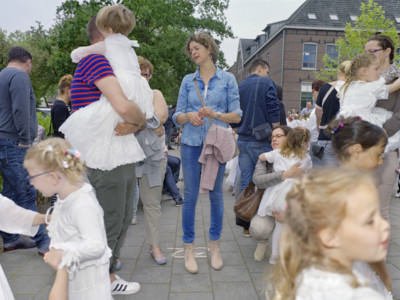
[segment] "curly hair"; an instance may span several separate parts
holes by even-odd
[[[68,74],[61,77],[58,83],[58,90],[61,95],[63,95],[65,92],[65,88],[71,88],[73,78],[72,75]]]
[[[75,184],[84,181],[85,166],[76,153],[71,144],[62,138],[49,138],[35,145],[27,151],[24,163],[24,167],[29,161],[33,161],[45,170],[52,171],[57,171],[65,175],[70,182]]]
[[[194,41],[202,45],[207,49],[211,52],[210,53],[213,63],[216,64],[218,57],[219,48],[215,41],[209,34],[202,32],[200,32],[200,33],[192,35],[188,40],[185,47],[185,53],[191,58],[190,43]]]
[[[286,140],[283,142],[280,153],[285,157],[289,157],[293,155],[300,158],[304,158],[308,151],[306,145],[310,142],[311,136],[310,132],[307,128],[301,127],[296,127],[288,132]]]

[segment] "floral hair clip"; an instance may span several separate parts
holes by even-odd
[[[79,159],[80,157],[80,152],[78,150],[72,149],[68,149],[64,151],[64,155],[68,154],[68,153],[74,156],[74,157]]]
[[[343,122],[339,122],[337,127],[334,127],[333,130],[332,134],[335,134],[339,129],[344,127],[344,123]]]

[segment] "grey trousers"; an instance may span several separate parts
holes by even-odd
[[[159,232],[161,212],[162,184],[164,179],[166,168],[167,159],[163,159],[160,164],[161,176],[161,185],[152,187],[149,186],[147,175],[143,175],[139,180],[140,199],[142,201],[145,219],[145,225],[146,239],[150,245],[155,246],[159,246]]]
[[[135,164],[127,164],[109,171],[87,168],[87,172],[88,178],[95,190],[97,198],[104,212],[104,220],[108,246],[112,249],[112,256],[110,262],[110,273],[114,273],[116,260],[120,257],[120,250],[125,239],[126,234],[132,218],[133,204],[133,198],[135,186]]]
[[[251,220],[249,230],[252,237],[256,240],[260,242],[263,242],[267,240],[270,236],[275,226],[275,218],[271,216],[260,216],[256,214]]]
[[[382,165],[378,166],[374,173],[375,178],[380,200],[380,208],[382,216],[389,222],[389,214],[390,216],[389,208],[394,186],[397,176],[395,173],[395,169],[397,168],[398,164],[398,155],[396,151],[391,151],[385,155]]]

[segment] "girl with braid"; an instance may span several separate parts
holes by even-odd
[[[109,273],[109,259],[111,255],[111,251],[107,245],[107,242],[103,218],[103,211],[96,198],[94,190],[90,184],[85,182],[85,168],[78,151],[74,150],[68,142],[60,138],[50,138],[39,143],[27,151],[24,164],[30,176],[30,183],[46,197],[57,194],[57,199],[47,228],[51,239],[50,250],[44,257],[45,262],[58,271],[55,285],[59,286],[59,278],[63,279],[61,286],[68,287],[68,299],[89,300],[112,300]],[[68,284],[64,283],[68,277]],[[65,270],[69,273],[66,277]]]
[[[308,129],[301,127],[296,127],[289,132],[281,148],[260,154],[259,159],[261,161],[267,161],[273,165],[274,172],[286,171],[296,163],[300,163],[300,167],[304,169],[304,170],[311,169],[312,165],[311,158],[308,153],[311,134]],[[286,206],[285,198],[287,193],[293,185],[294,179],[292,178],[287,178],[280,183],[265,190],[258,210],[257,215],[262,216],[275,216],[275,226],[272,235],[272,252],[269,261],[270,264],[274,264],[278,257],[280,236],[281,232],[281,222],[282,214],[285,210]]]

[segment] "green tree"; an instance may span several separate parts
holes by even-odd
[[[326,54],[324,55],[323,60],[325,68],[320,70],[319,78],[328,81],[336,77],[336,68],[343,60],[352,60],[356,55],[364,52],[364,47],[369,38],[373,36],[377,33],[383,34],[389,36],[395,44],[395,49],[397,49],[399,45],[399,40],[397,31],[393,21],[385,18],[385,13],[382,8],[382,7],[372,0],[367,1],[369,2],[362,3],[360,9],[362,14],[353,22],[355,24],[347,23],[345,29],[345,34],[344,38],[338,38],[335,43],[338,48],[339,54],[337,60],[332,59]],[[398,55],[396,55],[394,60],[398,60]]]
[[[229,4],[229,0],[121,0],[115,2],[126,6],[134,11],[138,23],[129,38],[138,40],[140,47],[136,49],[137,54],[145,57],[153,63],[155,68],[155,73],[151,82],[151,86],[161,90],[169,103],[176,102],[181,80],[185,74],[192,72],[196,67],[184,53],[184,46],[189,36],[200,30],[208,32],[215,38],[218,43],[224,38],[233,36],[231,29],[227,24],[224,12]],[[67,73],[72,73],[76,65],[71,63],[69,55],[72,50],[79,46],[88,44],[85,29],[87,22],[91,16],[95,15],[100,8],[113,2],[108,0],[88,1],[66,0],[57,10],[57,23],[54,28],[51,36],[53,51],[50,57],[50,63],[58,73],[58,77]],[[219,62],[219,67],[226,67],[225,59],[221,52]]]

